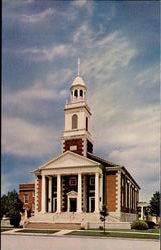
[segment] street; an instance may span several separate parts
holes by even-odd
[[[67,249],[74,250],[160,250],[160,242],[156,240],[146,240],[132,239],[104,238],[77,237],[67,236],[59,237],[49,236],[45,236],[13,235],[1,235],[1,249],[4,250],[69,250]]]

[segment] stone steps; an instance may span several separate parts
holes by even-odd
[[[37,222],[28,222],[25,226],[25,228],[34,229],[59,229],[63,230],[64,229],[73,230],[77,230],[81,229],[81,224],[79,223],[53,223]]]
[[[30,222],[53,223],[70,223],[95,222],[99,222],[100,220],[100,214],[98,213],[75,213],[65,212],[63,213],[48,213],[42,214],[40,213],[34,216],[29,219]],[[118,217],[112,215],[108,215],[110,216],[107,216],[107,222],[112,222],[110,223],[118,222],[120,221]]]

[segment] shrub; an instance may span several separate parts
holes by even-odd
[[[131,229],[145,230],[149,228],[148,225],[145,221],[141,220],[137,220],[133,221],[133,223],[131,225]]]
[[[10,214],[10,224],[14,226],[15,227],[19,227],[19,226],[21,220],[21,216],[19,212],[17,211]]]
[[[148,225],[149,229],[153,229],[156,225],[153,221],[146,221],[146,222]]]

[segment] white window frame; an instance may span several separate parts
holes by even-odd
[[[93,213],[91,211],[91,204],[93,198],[94,202],[95,204],[95,197],[89,197],[89,212]]]
[[[28,204],[29,200],[29,195],[30,194],[26,193],[24,195],[24,204]],[[26,200],[27,197],[27,202]]]

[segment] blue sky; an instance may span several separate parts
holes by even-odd
[[[159,189],[159,75],[160,51],[159,2],[153,1],[76,1],[7,0],[3,0],[2,12],[3,16],[2,70],[3,90],[2,102],[3,106],[2,113],[2,194],[14,188],[18,190],[18,183],[30,182],[34,181],[32,170],[61,153],[60,141],[64,127],[64,107],[66,99],[69,99],[69,89],[73,80],[77,75],[77,58],[79,54],[81,63],[80,68],[81,74],[88,88],[88,103],[92,110],[91,131],[94,142],[94,152],[98,155],[117,163],[125,166],[141,187],[140,199],[148,201],[154,192]]]

